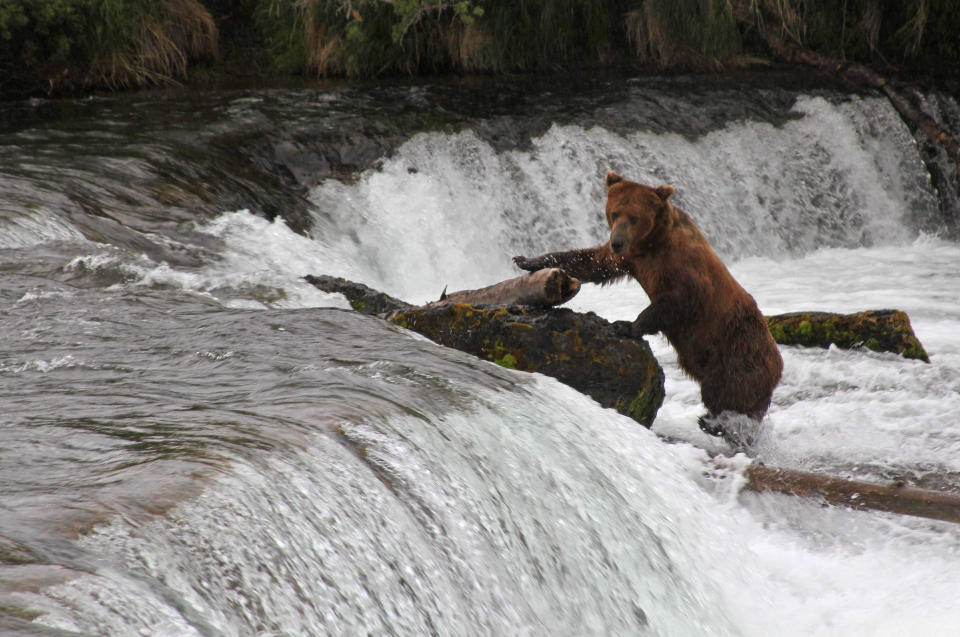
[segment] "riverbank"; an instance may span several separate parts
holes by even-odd
[[[714,2],[643,0],[551,0],[539,3],[494,3],[486,1],[386,0],[164,0],[144,4],[127,0],[61,1],[11,0],[0,7],[0,99],[45,96],[74,96],[155,86],[221,87],[248,83],[280,82],[287,85],[334,78],[352,79],[448,75],[583,72],[725,73],[771,66],[779,60],[767,41],[771,34],[827,57],[865,64],[888,77],[939,84],[960,77],[960,10],[941,0],[913,0],[892,6],[855,1],[831,8],[809,6],[800,0]]]

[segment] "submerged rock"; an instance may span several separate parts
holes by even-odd
[[[845,315],[821,312],[797,312],[766,317],[773,338],[778,344],[828,348],[832,344],[840,348],[864,347],[877,352],[891,352],[899,354],[906,358],[918,359],[929,363],[928,355],[912,330],[909,318],[905,312],[897,310],[874,310]]]
[[[476,306],[463,303],[435,303],[420,307],[410,305],[361,284],[330,276],[306,276],[306,280],[324,291],[343,293],[356,311],[380,316],[393,323],[417,332],[440,344],[466,352],[508,368],[549,375],[593,398],[604,407],[613,408],[647,427],[651,425],[664,398],[664,375],[645,340],[618,336],[612,324],[592,313],[583,314],[564,309],[521,306]]]

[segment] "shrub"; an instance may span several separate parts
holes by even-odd
[[[0,8],[0,68],[22,84],[45,82],[49,91],[61,86],[105,86],[115,88],[170,81],[185,76],[189,60],[217,56],[217,29],[211,16],[199,0],[161,0],[154,2],[139,0],[4,0]]]

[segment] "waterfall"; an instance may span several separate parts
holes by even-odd
[[[633,180],[654,185],[668,183],[678,188],[673,202],[693,216],[720,255],[728,260],[751,256],[790,257],[827,247],[852,247],[901,243],[917,236],[915,221],[937,216],[937,200],[911,136],[890,106],[880,98],[856,98],[836,104],[819,97],[802,98],[795,105],[796,118],[781,124],[734,120],[723,128],[692,139],[678,133],[614,132],[599,126],[554,125],[527,149],[499,152],[471,131],[454,134],[425,133],[415,136],[376,169],[363,173],[355,184],[328,179],[311,192],[316,218],[311,236],[334,255],[351,255],[351,269],[343,273],[416,301],[432,300],[447,283],[453,290],[481,286],[512,274],[510,256],[597,245],[606,239],[604,174],[610,168]]]

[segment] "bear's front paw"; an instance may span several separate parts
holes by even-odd
[[[617,337],[632,338],[633,336],[633,323],[628,321],[618,320],[611,324]]]
[[[543,269],[536,264],[537,259],[529,259],[525,257],[521,256],[514,256],[513,259],[514,262],[520,269],[528,271],[535,271],[541,269]]]
[[[634,321],[616,321],[612,323],[615,333],[620,337],[639,339],[645,336],[657,333],[657,330],[649,329],[645,323],[639,319]]]

